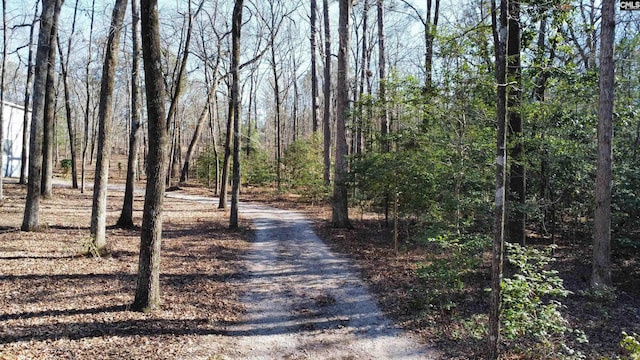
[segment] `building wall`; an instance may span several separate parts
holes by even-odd
[[[22,106],[6,102],[2,106],[3,116],[3,136],[2,147],[2,165],[1,174],[5,177],[20,177],[21,164],[22,140],[23,133],[24,111]],[[28,115],[30,121],[30,112]]]

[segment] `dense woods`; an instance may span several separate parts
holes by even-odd
[[[256,188],[267,188],[277,195],[292,193],[313,204],[331,204],[333,228],[353,229],[351,218],[377,213],[376,225],[389,230],[389,241],[396,256],[415,244],[438,253],[415,264],[415,273],[438,290],[422,297],[424,308],[452,316],[467,277],[488,253],[492,263],[482,268],[489,291],[483,301],[483,355],[497,359],[504,351],[531,357],[580,357],[581,324],[568,324],[561,302],[570,294],[552,265],[555,250],[562,245],[591,254],[582,291],[603,299],[633,275],[621,263],[637,265],[640,246],[640,171],[639,167],[640,25],[635,12],[619,10],[613,1],[578,0],[520,1],[363,0],[183,1],[131,0],[3,1],[3,37],[0,99],[31,108],[28,156],[20,182],[27,183],[22,231],[39,230],[40,199],[55,195],[51,188],[53,167],[69,170],[73,188],[84,192],[88,172],[95,180],[90,235],[96,256],[108,253],[105,216],[108,172],[123,171],[127,189],[118,226],[129,229],[142,224],[137,286],[133,310],[150,310],[160,306],[159,283],[162,204],[165,188],[196,182],[220,195],[218,207],[226,210],[228,188],[232,188],[229,228],[238,228],[242,214],[237,202]],[[146,186],[143,219],[133,218],[133,189]],[[126,162],[110,163],[111,154],[129,158]]]

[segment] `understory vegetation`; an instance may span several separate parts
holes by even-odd
[[[351,206],[360,224],[388,235],[387,245],[397,249],[385,256],[420,253],[409,267],[413,281],[422,285],[407,287],[407,311],[421,327],[434,321],[451,341],[469,342],[475,345],[462,350],[454,345],[452,352],[481,354],[487,329],[488,267],[492,228],[495,173],[493,151],[495,141],[493,99],[482,95],[490,89],[491,77],[468,73],[464,79],[447,77],[445,88],[436,94],[426,93],[415,78],[394,76],[386,83],[390,101],[384,104],[365,98],[354,106],[352,132],[361,134],[361,144],[352,143],[349,184]],[[619,299],[637,297],[638,252],[640,248],[638,202],[640,174],[635,166],[638,135],[633,114],[622,112],[616,114],[614,148],[616,152],[613,194],[613,249],[615,289],[611,289],[612,296],[594,296],[588,285],[595,173],[596,77],[591,71],[583,75],[558,74],[552,83],[554,96],[544,103],[534,102],[522,104],[522,111],[529,130],[524,140],[528,190],[524,210],[527,221],[527,246],[509,245],[506,252],[507,270],[502,285],[502,353],[521,358],[586,358],[632,356],[637,337],[623,335],[623,331],[639,332],[638,325],[623,321],[606,326],[606,334],[596,334],[597,318],[604,313],[608,322],[628,314],[635,301],[620,303]],[[319,138],[304,138],[290,144],[281,161],[282,188],[273,194],[293,193],[312,203],[329,201],[329,192],[322,182],[322,154]],[[257,149],[245,160],[244,182],[251,186],[275,186],[276,164],[265,152]],[[386,137],[370,130],[383,106],[388,107],[393,130]],[[347,250],[356,254],[380,243],[365,240],[366,234],[357,234]],[[375,222],[365,221],[367,214],[377,214]],[[392,239],[401,239],[394,247]]]

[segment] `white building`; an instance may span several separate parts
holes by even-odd
[[[19,177],[20,175],[22,161],[21,157],[22,147],[24,115],[24,107],[14,104],[5,101],[2,108],[3,114],[3,132],[2,155],[2,168],[0,174],[5,177]],[[30,124],[31,114],[29,110],[28,115]]]

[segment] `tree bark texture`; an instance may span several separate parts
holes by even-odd
[[[40,19],[40,31],[38,37],[38,46],[36,54],[33,95],[32,116],[30,131],[29,148],[30,157],[28,179],[27,194],[22,226],[21,227],[22,231],[36,231],[39,225],[39,216],[42,170],[42,158],[44,114],[46,90],[46,86],[51,30],[53,26],[56,7],[61,6],[62,0],[43,0],[43,7]]]
[[[27,77],[25,89],[24,104],[24,109],[29,109],[31,101],[31,93],[33,85],[33,76],[34,71],[33,58],[34,54],[33,47],[35,27],[38,20],[38,5],[40,1],[36,0],[33,22],[30,24],[29,46],[27,65]],[[28,153],[30,120],[29,113],[25,110],[23,120],[22,148],[21,153],[21,170],[19,184],[27,184],[29,161]]]
[[[139,155],[138,145],[140,136],[139,131],[141,126],[140,117],[140,70],[139,61],[141,50],[139,34],[140,19],[139,8],[139,0],[132,0],[132,63],[131,86],[131,128],[129,136],[129,150],[127,162],[127,171],[123,204],[120,216],[117,222],[117,226],[124,228],[134,228],[133,213],[133,208],[136,172]]]
[[[43,150],[42,171],[41,194],[42,198],[51,198],[53,194],[52,191],[52,186],[54,159],[55,115],[55,104],[56,92],[55,88],[56,76],[56,60],[57,38],[57,26],[60,9],[55,8],[53,23],[50,34],[49,54],[46,84],[43,135]]]
[[[497,122],[496,165],[496,182],[495,205],[494,232],[492,255],[492,268],[488,341],[488,359],[498,359],[498,352],[500,325],[501,285],[503,273],[504,240],[505,236],[506,205],[507,151],[506,129],[507,125],[507,98],[506,69],[507,65],[506,52],[506,40],[508,28],[507,17],[507,6],[508,0],[500,0],[500,18],[497,20],[497,11],[495,1],[492,1],[492,23],[495,48],[497,92],[496,100]]]
[[[591,285],[595,287],[611,286],[611,262],[610,258],[611,246],[611,226],[612,164],[612,145],[613,129],[612,125],[614,105],[614,78],[615,68],[614,61],[615,21],[615,1],[604,1],[602,6],[600,64],[599,98],[598,111],[598,155],[596,179],[593,245],[593,257]]]
[[[65,111],[69,140],[71,163],[72,189],[78,189],[77,164],[76,133],[73,125],[74,121],[73,120],[71,98],[71,92],[69,84],[69,63],[70,59],[73,35],[75,31],[79,0],[76,0],[71,30],[67,44],[66,59],[62,49],[60,40],[58,38],[58,46],[64,91],[65,103]]]
[[[112,13],[112,22],[110,27],[102,73],[100,98],[98,114],[99,127],[98,132],[98,150],[96,162],[96,169],[94,178],[93,199],[91,221],[91,233],[93,237],[93,245],[100,255],[107,251],[106,234],[106,221],[107,193],[109,166],[109,161],[111,150],[110,132],[113,113],[113,98],[115,74],[121,29],[127,5],[127,0],[116,0]]]
[[[381,135],[383,139],[383,147],[385,151],[389,151],[389,146],[386,137],[389,133],[388,118],[388,110],[386,98],[386,53],[385,44],[384,15],[384,4],[383,0],[378,0],[377,5],[377,15],[378,35],[379,77],[380,81],[379,88],[379,97],[383,107],[380,118]]]
[[[232,23],[232,59],[231,68],[232,74],[231,97],[233,120],[234,133],[233,138],[233,162],[232,191],[230,221],[229,227],[232,229],[238,228],[238,210],[240,190],[240,159],[241,145],[240,140],[241,134],[240,123],[241,97],[240,90],[239,67],[240,55],[243,0],[236,0],[233,12]]]
[[[318,88],[317,65],[317,0],[310,0],[310,20],[311,32],[310,36],[311,56],[311,70],[312,104],[312,130],[314,134],[318,131],[319,122],[318,121]]]
[[[329,186],[331,181],[330,173],[331,169],[331,130],[330,126],[331,120],[331,48],[329,11],[328,0],[323,0],[324,27],[325,43],[325,61],[324,72],[323,95],[324,99],[323,126],[323,150],[324,170],[323,174],[325,186]]]
[[[508,117],[509,125],[508,130],[509,154],[510,160],[509,164],[508,221],[508,238],[510,242],[524,245],[526,240],[525,228],[526,216],[524,209],[526,200],[526,172],[524,164],[524,144],[523,123],[521,113],[522,85],[521,72],[520,18],[520,1],[509,1],[508,33],[507,46],[507,75],[508,81],[511,85],[508,91]]]
[[[165,179],[168,157],[168,136],[165,110],[165,89],[163,79],[157,0],[141,0],[141,6],[142,42],[146,90],[148,121],[148,137],[149,147],[147,165],[147,181],[144,206],[136,293],[132,309],[140,311],[157,309],[160,305],[160,291],[159,287],[160,257],[162,226],[162,210],[165,188]]]
[[[340,0],[339,5],[339,32],[338,68],[337,72],[336,137],[335,162],[332,207],[332,223],[335,228],[347,228],[351,227],[348,216],[348,200],[347,177],[348,166],[347,162],[348,148],[346,138],[346,128],[347,120],[350,116],[349,95],[349,85],[348,81],[349,77],[348,53],[349,45],[349,20],[351,15],[352,5],[351,0]]]

